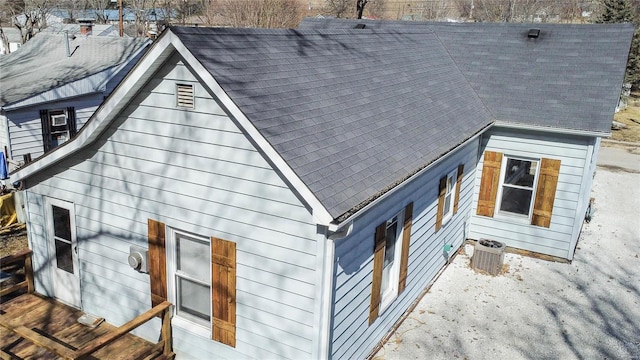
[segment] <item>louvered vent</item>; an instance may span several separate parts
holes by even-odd
[[[181,84],[177,84],[177,106],[180,107],[194,109],[194,90],[193,85]]]
[[[501,272],[504,261],[505,244],[501,242],[487,239],[480,239],[475,245],[471,263],[473,269],[482,271],[494,276],[499,274]]]

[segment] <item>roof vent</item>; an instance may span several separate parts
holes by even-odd
[[[356,24],[354,28],[355,29],[364,29],[366,26],[366,24],[365,24],[359,23],[361,24]]]
[[[176,88],[177,88],[177,107],[187,108],[194,109],[194,90],[193,85],[189,84],[177,84]]]
[[[530,29],[528,33],[528,38],[538,38],[540,34],[540,29]]]

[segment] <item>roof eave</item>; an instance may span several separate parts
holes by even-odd
[[[497,120],[494,125],[500,127],[513,129],[528,130],[546,132],[562,134],[571,135],[593,137],[609,137],[611,134],[610,130],[609,132],[594,131],[573,129],[561,128],[550,127],[544,126],[539,126],[527,124],[514,123],[505,121]]]

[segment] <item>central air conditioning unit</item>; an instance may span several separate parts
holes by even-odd
[[[478,270],[482,272],[485,272],[491,275],[497,275],[501,272],[504,262],[504,253],[506,247],[504,243],[497,241],[485,239],[480,239],[475,245],[473,255],[471,261],[471,265],[474,270]]]

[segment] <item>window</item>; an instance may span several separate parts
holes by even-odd
[[[176,84],[176,96],[177,106],[183,108],[194,109],[194,89],[193,85],[189,84]]]
[[[176,307],[176,317],[203,327],[209,332],[211,320],[211,300],[210,243],[208,238],[171,229],[169,233],[171,246],[168,250],[169,292],[169,299]]]
[[[537,173],[539,164],[539,160],[528,159],[505,156],[503,158],[503,166],[500,190],[499,203],[499,212],[525,216],[528,218],[531,213],[532,206]]]
[[[77,131],[76,127],[75,110],[72,106],[66,109],[46,110],[41,110],[40,113],[42,129],[43,143],[43,147],[45,152],[49,151],[69,140]]]
[[[530,159],[511,156],[503,156],[501,152],[484,151],[482,172],[477,204],[477,215],[490,217],[494,216],[495,211],[505,214],[510,214],[530,219],[530,224],[550,228],[551,220],[561,164],[560,160],[546,158],[536,159]]]
[[[413,206],[412,202],[401,211],[390,219],[377,226],[375,230],[374,243],[373,273],[369,323],[373,323],[378,316],[379,312],[387,308],[406,287]]]
[[[442,222],[445,223],[452,217],[453,213],[455,194],[457,178],[457,170],[455,170],[450,173],[446,176],[445,193],[444,205],[443,214],[443,218]]]
[[[73,255],[71,230],[70,211],[67,209],[52,205],[52,212],[55,248],[56,264],[57,268],[72,274],[74,273],[73,264]]]
[[[168,300],[176,306],[176,312],[173,318],[174,325],[182,327],[191,332],[234,347],[236,343],[236,243],[213,237],[206,237],[166,227],[164,223],[149,218],[148,224],[149,268],[152,307]]]
[[[397,295],[397,289],[399,272],[400,254],[401,247],[399,241],[402,232],[402,228],[398,223],[402,216],[403,212],[401,212],[387,221],[386,224],[385,246],[384,247],[382,275],[380,292],[381,300],[380,310],[383,311],[388,305]]]
[[[435,227],[435,231],[437,231],[457,213],[460,199],[460,190],[462,186],[462,182],[464,170],[464,164],[460,164],[456,169],[451,171],[445,176],[440,179],[438,190],[438,201]]]

